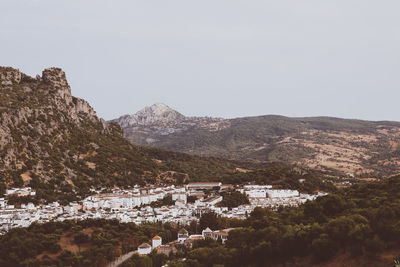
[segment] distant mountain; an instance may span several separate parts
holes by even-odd
[[[162,104],[157,104],[139,112],[132,116],[124,116],[113,121],[120,124],[126,137],[134,144],[147,145],[198,155],[224,157],[229,159],[260,162],[274,161],[299,164],[324,171],[334,175],[342,176],[375,177],[384,177],[400,173],[400,122],[380,121],[376,122],[325,117],[294,118],[272,115],[231,119],[220,119],[204,117],[186,117]],[[179,116],[168,116],[168,121],[162,116],[155,117],[151,111],[161,106],[169,114],[179,114]],[[127,117],[140,118],[140,122],[147,121],[151,123],[137,123],[137,119],[126,122]]]
[[[132,115],[125,115],[109,122],[117,122],[124,130],[125,136],[133,143],[139,145],[146,145],[159,142],[164,137],[188,131],[194,128],[203,129],[207,131],[218,131],[229,126],[228,120],[220,119],[222,118],[198,117],[187,117],[166,105],[161,103],[157,103],[153,105],[145,108]]]
[[[147,126],[155,124],[162,125],[167,125],[171,123],[174,124],[182,121],[186,118],[182,114],[170,108],[166,105],[161,103],[157,103],[149,107],[146,107],[133,115],[126,115],[121,117],[118,121],[121,126],[125,128],[138,125]]]
[[[319,178],[317,173],[282,164],[257,165],[214,158],[206,158],[154,148],[135,146],[125,139],[120,126],[115,123],[106,124],[86,101],[73,96],[64,72],[58,68],[50,68],[43,71],[41,76],[33,78],[9,67],[0,67],[0,198],[8,187],[32,186],[37,192],[37,197],[48,201],[61,200],[67,202],[90,193],[90,188],[106,188],[131,186],[135,184],[166,182],[181,184],[190,181],[219,181],[236,183],[255,180],[309,191],[326,186]],[[169,125],[176,121],[185,122],[185,116],[170,110],[164,105],[158,104],[133,116],[132,121],[139,125],[156,124]],[[309,182],[299,183],[299,178],[304,178]],[[248,170],[247,174],[242,172],[243,168]]]

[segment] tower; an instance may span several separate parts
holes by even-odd
[[[161,237],[156,235],[156,236],[153,237],[152,242],[152,249],[155,249],[161,246],[162,244],[162,239]]]

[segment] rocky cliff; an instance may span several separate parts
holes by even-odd
[[[72,179],[84,175],[78,165],[89,165],[85,161],[79,162],[83,157],[81,152],[93,152],[100,147],[89,140],[77,140],[78,136],[85,136],[89,130],[105,136],[111,134],[104,121],[98,118],[92,107],[84,100],[72,96],[70,87],[67,81],[65,73],[59,68],[50,68],[43,71],[41,76],[34,78],[28,76],[15,69],[8,67],[0,67],[0,185],[0,189],[11,186],[35,185],[53,182],[58,179],[57,185],[53,183],[52,187],[57,187],[69,190],[75,186]],[[80,142],[73,145],[74,142]]]

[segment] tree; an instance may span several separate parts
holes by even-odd
[[[89,241],[89,236],[86,234],[82,232],[77,232],[79,233],[75,234],[74,239],[74,244],[75,242],[78,246],[78,247],[80,251],[80,245]]]
[[[71,251],[67,250],[65,250],[56,258],[61,261],[64,265],[69,266],[73,265],[74,261],[76,260],[74,255]]]
[[[201,231],[207,228],[208,227],[212,229],[213,230],[219,229],[220,227],[217,214],[213,212],[203,213],[199,221]]]
[[[375,235],[374,237],[366,241],[365,246],[366,251],[367,251],[370,256],[375,256],[385,249],[385,243],[380,239],[378,235]]]
[[[150,256],[152,260],[152,266],[155,267],[159,267],[163,266],[166,262],[168,258],[168,256],[164,254],[158,254],[154,252],[153,251],[150,255]]]
[[[188,196],[187,198],[187,202],[190,203],[194,203],[197,199],[197,197],[193,196]]]
[[[247,196],[247,195],[241,193],[236,191],[228,191],[230,192],[225,192],[221,195],[223,196],[223,200],[219,203],[219,206],[226,207],[230,208],[237,207],[240,205],[247,204],[249,204],[249,200]]]
[[[315,259],[324,261],[329,259],[335,255],[337,251],[337,248],[334,243],[329,237],[327,234],[321,234],[320,237],[312,242],[311,248]]]
[[[142,257],[142,258],[140,262],[140,265],[138,266],[143,267],[153,267],[153,263],[152,258],[149,257],[149,256],[146,256]]]

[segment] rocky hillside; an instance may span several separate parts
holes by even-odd
[[[37,190],[38,199],[69,201],[89,193],[90,188],[97,187],[130,186],[136,184],[163,182],[182,183],[186,181],[197,181],[218,180],[226,182],[238,182],[254,180],[303,189],[309,191],[324,186],[317,176],[294,167],[279,164],[261,165],[243,163],[213,158],[205,158],[153,148],[134,146],[125,139],[119,125],[114,123],[108,125],[102,120],[85,100],[73,97],[64,72],[58,68],[45,69],[40,77],[32,78],[13,68],[0,67],[0,197],[8,187],[30,186]],[[154,115],[163,117],[165,121],[182,118],[179,114],[162,116],[164,107],[149,109]],[[137,115],[136,122],[145,124],[153,121]],[[299,184],[299,178],[306,178],[307,182]],[[255,173],[237,171],[244,169],[249,169]]]
[[[238,160],[263,162],[274,161],[299,164],[339,176],[360,177],[385,177],[400,173],[400,123],[383,121],[376,122],[325,117],[303,118],[291,118],[273,115],[232,119],[195,118],[187,117],[169,120],[167,124],[162,119],[158,120],[146,111],[151,107],[139,112],[143,122],[147,115],[151,117],[151,123],[140,124],[132,120],[128,123],[124,123],[123,118],[128,118],[126,116],[116,120],[123,128],[125,136],[134,144],[149,145],[204,156],[215,156]],[[175,110],[168,109],[168,113],[174,114]]]

